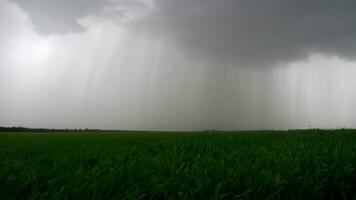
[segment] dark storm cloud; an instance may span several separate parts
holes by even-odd
[[[156,0],[157,11],[146,19],[147,27],[154,30],[159,29],[158,33],[167,31],[175,34],[181,44],[193,53],[218,58],[237,61],[243,64],[260,65],[277,64],[281,62],[289,62],[304,58],[313,52],[331,54],[348,58],[356,56],[356,1],[352,0],[270,0],[266,1],[256,0]]]
[[[206,57],[212,59],[225,60],[239,64],[253,66],[264,66],[291,62],[305,58],[312,53],[319,53],[335,55],[346,58],[353,58],[356,54],[356,0],[270,0],[266,1],[258,0],[155,0],[155,9],[147,16],[138,22],[133,30],[139,30],[157,37],[172,35],[186,52],[197,58]],[[40,32],[45,33],[76,31],[84,29],[76,21],[81,18],[90,15],[96,15],[111,7],[119,6],[133,1],[85,0],[31,0],[25,1],[15,0],[30,16],[36,29]],[[111,16],[118,17],[125,15],[120,10]]]

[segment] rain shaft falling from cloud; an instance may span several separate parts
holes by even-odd
[[[233,10],[238,7],[231,0],[224,4],[211,0],[203,4],[198,0],[184,0],[182,4],[172,1],[139,1],[130,4],[126,1],[77,1],[75,6],[71,2],[37,0],[32,5],[23,1],[0,1],[0,23],[4,25],[0,33],[0,83],[0,125],[42,127],[161,130],[254,129],[281,129],[314,127],[327,128],[356,127],[355,113],[356,89],[354,50],[350,41],[354,41],[352,27],[347,31],[339,28],[356,18],[346,11],[342,15],[326,7],[316,7],[302,15],[298,9],[293,15],[276,21],[275,17],[283,16],[283,4],[276,8],[276,0],[270,1],[271,5],[256,7],[255,1],[240,1],[239,5],[251,9],[262,9],[259,15],[250,16],[242,13],[237,24]],[[337,29],[318,42],[315,38],[316,30],[302,38],[301,32],[312,23],[303,21],[301,16],[307,16],[314,13],[313,19],[321,21],[319,26],[322,30]],[[288,31],[289,18],[297,22],[292,36]],[[325,25],[324,17],[331,12],[338,16]],[[269,26],[255,25],[265,16]],[[352,7],[352,1],[345,1],[345,6]],[[276,38],[271,30],[277,31],[281,34]],[[338,19],[343,21],[343,25],[338,25]],[[226,22],[229,27],[224,27],[222,22]],[[171,9],[182,9],[183,13]],[[328,43],[324,42],[329,38],[333,39]]]

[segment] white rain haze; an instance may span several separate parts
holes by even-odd
[[[0,0],[0,126],[14,126],[64,128],[89,128],[143,130],[202,130],[219,129],[226,130],[259,129],[332,128],[356,128],[356,45],[355,2],[350,0],[335,1],[279,0],[260,1],[254,0],[179,0],[80,0],[76,1],[66,0]]]

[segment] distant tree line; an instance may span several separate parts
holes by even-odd
[[[35,128],[17,127],[0,127],[0,132],[71,132],[75,131],[76,132],[98,132],[103,130],[95,129],[87,129],[89,128],[83,129],[57,129],[39,128]]]

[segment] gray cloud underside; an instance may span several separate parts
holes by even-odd
[[[110,17],[118,19],[124,17],[126,13],[130,11],[130,9],[136,9],[145,6],[140,1],[134,0],[8,0],[14,2],[15,2],[25,11],[29,14],[35,30],[40,33],[45,35],[54,34],[64,34],[74,32],[84,31],[86,29],[77,21],[82,18],[90,16]]]
[[[154,10],[146,17],[135,24],[132,29],[155,37],[174,36],[184,51],[196,58],[205,58],[231,61],[237,64],[249,66],[267,66],[295,61],[305,58],[312,53],[320,53],[334,55],[353,60],[356,54],[356,0],[270,0],[266,1],[258,0],[156,0]],[[125,4],[130,1],[86,0],[79,0],[75,1],[67,0],[42,0],[20,1],[16,1],[30,16],[36,29],[46,33],[56,32],[61,33],[83,29],[77,22],[82,16],[96,15],[103,12],[103,7],[118,6]],[[117,13],[119,18],[122,13]]]

